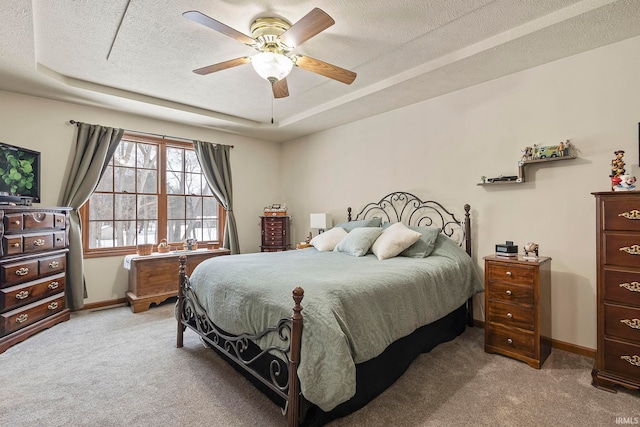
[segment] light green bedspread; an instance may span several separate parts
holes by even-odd
[[[198,298],[215,324],[232,334],[248,333],[254,334],[277,324],[279,319],[292,316],[292,290],[297,286],[304,287],[301,360],[298,371],[302,394],[326,412],[355,395],[355,365],[377,356],[392,342],[446,315],[461,305],[472,295],[482,291],[483,287],[471,258],[451,240],[441,234],[432,255],[421,259],[397,257],[381,261],[371,254],[361,257],[335,252],[319,252],[314,248],[283,252],[248,254],[212,258],[200,264],[191,275],[190,280]]]

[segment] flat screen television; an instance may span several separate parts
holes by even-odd
[[[35,151],[11,145],[0,142],[0,196],[10,196],[31,197],[33,202],[40,202],[40,152]]]

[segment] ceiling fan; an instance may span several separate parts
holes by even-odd
[[[196,74],[204,75],[245,64],[250,62],[257,73],[271,83],[274,97],[279,98],[287,97],[289,93],[286,78],[294,65],[305,70],[330,78],[349,85],[356,79],[356,73],[308,56],[294,54],[290,55],[291,51],[299,45],[323,31],[335,23],[331,17],[319,8],[314,9],[292,25],[284,19],[273,17],[266,17],[258,18],[250,25],[251,37],[244,34],[198,11],[190,11],[183,13],[184,17],[208,27],[255,49],[260,52],[250,57],[241,57],[193,70]]]

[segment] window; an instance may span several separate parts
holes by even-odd
[[[192,144],[156,138],[134,136],[125,134],[90,200],[81,209],[83,229],[83,244],[86,257],[133,253],[137,244],[146,243],[156,244],[165,238],[171,246],[179,247],[186,238],[194,238],[201,242],[208,241],[221,242],[220,232],[224,226],[224,211],[213,195],[203,175]]]

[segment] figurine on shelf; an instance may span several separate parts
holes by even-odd
[[[564,157],[566,153],[566,147],[565,143],[561,141],[558,146],[559,149],[558,152],[559,157]]]
[[[525,161],[532,160],[533,156],[533,148],[529,146],[527,146],[522,152],[524,153],[522,157],[521,161]]]

